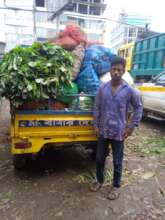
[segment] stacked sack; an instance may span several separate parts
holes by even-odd
[[[83,92],[89,94],[95,95],[99,87],[100,81],[100,77],[105,73],[109,71],[112,58],[116,55],[112,53],[110,49],[103,46],[102,46],[100,42],[96,42],[88,41],[86,35],[80,27],[72,24],[66,26],[66,29],[60,32],[57,37],[53,39],[54,43],[61,46],[65,49],[70,51],[74,54],[75,60],[74,65],[72,71],[72,80],[77,84],[79,91],[79,92]]]
[[[89,94],[93,94],[95,95],[99,87],[100,81],[100,77],[104,74],[109,71],[111,63],[112,58],[117,55],[112,53],[110,49],[100,45],[92,45],[87,48],[85,52],[84,60],[83,60],[80,72],[75,82],[78,86],[79,90]]]
[[[76,78],[80,71],[81,66],[84,56],[85,52],[85,48],[87,44],[87,39],[86,35],[80,27],[75,25],[70,24],[66,26],[65,30],[61,31],[55,38],[50,40],[52,42],[62,47],[67,50],[71,51],[73,53],[75,60],[72,70],[72,80],[76,79]]]

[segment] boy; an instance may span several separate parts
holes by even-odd
[[[113,163],[114,172],[113,175],[113,183],[111,187],[110,192],[108,196],[109,199],[116,199],[119,195],[119,190],[121,183],[122,169],[123,155],[124,145],[124,141],[128,136],[132,135],[134,128],[138,126],[140,122],[142,115],[142,105],[140,95],[137,90],[128,85],[122,78],[125,71],[125,67],[126,63],[124,59],[119,57],[115,57],[111,63],[110,75],[111,73],[111,80],[107,83],[100,87],[95,100],[95,108],[94,112],[95,122],[95,130],[98,136],[98,147],[96,157],[96,172],[97,182],[90,189],[95,192],[101,188],[104,180],[104,168],[106,157],[109,153],[109,149],[108,147],[110,142],[112,147]],[[128,113],[129,108],[130,104],[133,108],[133,116],[131,122],[127,123]]]

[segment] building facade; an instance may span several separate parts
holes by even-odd
[[[103,14],[107,4],[104,4],[104,0],[39,0],[0,0],[0,5],[4,10],[1,9],[1,21],[0,23],[1,35],[4,35],[3,40],[6,45],[6,51],[10,50],[17,45],[31,45],[35,41],[43,41],[54,36],[56,33],[65,28],[65,25],[71,22],[80,25],[84,29],[88,36],[88,40],[97,40],[101,41],[103,39],[103,35],[105,28],[105,19],[103,18]]]
[[[5,37],[5,32],[4,17],[4,11],[2,8],[0,11],[1,18],[0,19],[0,61],[5,51],[6,44]],[[0,1],[0,7],[1,7],[3,6],[1,0]]]
[[[117,52],[118,49],[124,44],[130,43],[135,41],[137,39],[145,32],[147,27],[151,24],[151,19],[152,18],[139,15],[132,15],[130,14],[128,15],[124,13],[121,13],[117,24],[111,32],[110,42],[111,44],[112,49]]]
[[[0,0],[1,12],[0,10],[1,16],[1,20],[0,24],[1,36],[3,32],[4,40],[6,47],[6,51],[10,50],[17,45],[31,45],[34,41],[39,40],[44,40],[49,38],[51,34],[55,34],[56,30],[56,24],[49,20],[49,18],[54,12],[59,10],[63,5],[67,4],[68,0],[11,0]]]
[[[105,5],[104,0],[72,0],[67,6],[63,12],[63,14],[62,12],[58,18],[58,16],[54,16],[53,15],[52,20],[59,20],[59,29],[63,29],[67,23],[74,23],[80,25],[87,34],[89,40],[98,41],[103,41],[103,37],[106,26],[106,20],[103,16],[104,12],[106,8],[106,3]]]

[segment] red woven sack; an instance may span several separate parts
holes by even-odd
[[[60,46],[64,48],[65,49],[70,50],[74,49],[77,45],[78,44],[75,40],[68,36],[64,36],[64,37],[56,39],[54,42],[55,44]]]
[[[83,32],[81,28],[75,25],[69,24],[71,25],[67,25],[64,31],[60,32],[59,34],[59,38],[62,38],[67,36],[70,37],[78,43],[76,44],[80,44],[82,42],[86,43],[87,42],[87,38],[85,33]]]

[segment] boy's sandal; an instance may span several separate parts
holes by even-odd
[[[114,200],[118,198],[120,194],[120,193],[119,189],[114,187],[110,192],[107,198],[110,200]]]
[[[97,182],[95,183],[90,187],[90,191],[95,192],[99,190],[102,186],[102,184]]]

